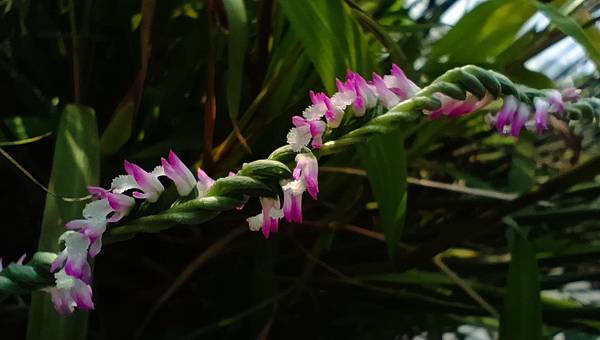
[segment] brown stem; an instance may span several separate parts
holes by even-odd
[[[215,76],[214,44],[213,40],[214,14],[214,0],[209,0],[207,3],[208,27],[209,37],[207,44],[208,44],[207,57],[208,61],[206,85],[206,99],[204,115],[204,132],[203,155],[203,168],[210,173],[213,167],[213,146],[214,130],[216,118]]]
[[[69,18],[71,31],[72,45],[73,72],[74,104],[81,104],[81,92],[80,55],[79,37],[77,31],[77,27],[75,17],[75,11],[74,0],[69,0]]]

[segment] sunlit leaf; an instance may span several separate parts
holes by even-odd
[[[542,322],[540,294],[539,271],[535,252],[531,244],[517,227],[515,226],[507,230],[507,236],[511,257],[507,279],[507,285],[500,325],[500,339],[529,340],[542,339]]]
[[[404,227],[407,200],[406,181],[406,158],[404,148],[404,141],[399,131],[385,135],[378,135],[374,137],[365,145],[361,145],[358,149],[363,163],[366,169],[373,193],[377,201],[389,254],[393,258]]]
[[[95,113],[91,108],[82,106],[68,105],[65,109],[60,120],[58,130],[50,180],[48,187],[50,191],[58,195],[68,197],[82,197],[87,195],[87,185],[97,185],[99,180],[99,144]],[[80,340],[86,338],[88,314],[84,312],[79,312],[68,318],[60,316],[54,309],[48,293],[44,292],[33,293],[28,322],[28,339],[33,340]],[[65,231],[64,224],[70,220],[80,218],[85,202],[66,202],[55,196],[47,194],[38,249],[42,251],[59,252],[58,237]]]

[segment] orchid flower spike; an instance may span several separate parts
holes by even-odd
[[[318,183],[318,162],[315,156],[311,153],[298,153],[295,158],[297,164],[293,172],[293,178],[296,180],[300,180],[304,181],[307,189],[310,195],[316,200],[318,195],[319,190]]]
[[[90,239],[83,234],[72,231],[67,231],[59,237],[59,242],[64,242],[65,246],[64,250],[59,254],[51,266],[51,272],[56,272],[56,270],[64,265],[64,270],[66,274],[89,283],[91,276],[91,269],[87,261],[88,249],[90,245]]]
[[[54,274],[57,285],[46,290],[51,294],[51,299],[54,305],[54,308],[62,315],[72,314],[76,308],[83,310],[94,310],[94,304],[92,300],[92,290],[89,284],[78,278],[71,276],[64,269]]]
[[[247,218],[250,230],[255,231],[262,229],[262,232],[265,238],[268,238],[271,232],[278,232],[279,221],[283,216],[283,212],[280,206],[279,198],[259,197],[263,211],[257,215]]]
[[[188,168],[178,157],[173,151],[169,151],[168,161],[161,157],[162,168],[163,167],[165,175],[175,183],[176,188],[179,195],[183,197],[189,195],[193,190],[196,186],[196,181],[192,173]]]
[[[129,187],[129,189],[138,189],[143,192],[136,191],[132,193],[134,197],[140,199],[144,199],[152,203],[156,202],[164,190],[164,187],[158,179],[159,176],[165,175],[164,169],[160,166],[156,167],[150,174],[136,164],[124,161],[125,170],[130,177],[123,179],[125,185],[129,185],[132,177],[136,184],[134,187]],[[122,176],[118,176],[115,180],[119,179]],[[118,189],[122,190],[123,188]]]

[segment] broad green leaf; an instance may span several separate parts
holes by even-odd
[[[349,14],[347,7],[339,0],[289,0],[278,2],[291,24],[292,28],[302,43],[306,52],[315,66],[327,91],[333,92],[335,88],[335,78],[343,76],[348,68],[361,72],[370,71],[370,64],[374,58],[363,53],[370,50],[357,30],[356,23]]]
[[[507,280],[507,287],[505,292],[503,309],[500,322],[500,339],[521,340],[536,340],[542,338],[542,324],[540,294],[539,271],[535,252],[532,245],[514,223],[510,222],[513,226],[507,230],[507,237],[511,255]]]
[[[573,19],[560,13],[558,10],[551,6],[539,2],[535,2],[537,9],[549,19],[553,25],[557,27],[560,31],[576,40],[587,51],[588,55],[594,62],[598,66],[600,66],[600,41],[590,38],[579,24]]]
[[[95,114],[92,108],[72,105],[67,105],[60,119],[56,140],[49,190],[57,195],[65,197],[82,197],[87,195],[87,185],[97,185],[99,180],[99,145]],[[55,339],[67,340],[86,339],[88,313],[83,312],[76,312],[72,317],[62,317],[54,310],[49,294],[42,292],[33,293],[29,316],[27,339],[32,340],[51,340]],[[85,202],[66,202],[52,195],[47,195],[40,235],[38,251],[59,252],[58,237],[65,231],[64,224],[70,220],[80,218]]]
[[[56,122],[55,120],[36,117],[26,117],[16,116],[4,120],[0,129],[0,146],[20,145],[23,144],[31,143],[49,136],[55,128]]]
[[[227,101],[230,117],[235,125],[238,116],[243,79],[245,57],[248,41],[248,34],[246,10],[243,0],[224,0],[223,5],[226,12],[229,31],[228,60],[227,83]]]
[[[432,46],[432,57],[436,59],[448,55],[450,62],[457,63],[476,62],[480,63],[490,62],[517,39],[517,34],[521,27],[535,12],[535,8],[531,3],[520,0],[490,0],[482,3],[466,15],[442,38]]]
[[[403,136],[399,130],[385,135],[376,135],[364,145],[359,146],[358,150],[366,170],[373,194],[377,201],[382,222],[389,255],[393,258],[398,243],[401,237],[404,225],[407,200],[406,181],[406,159]]]

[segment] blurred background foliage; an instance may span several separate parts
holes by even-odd
[[[572,168],[598,156],[598,128],[552,121],[552,132],[540,137],[526,133],[520,140],[498,136],[485,125],[482,112],[456,120],[420,121],[374,143],[321,160],[321,196],[318,202],[306,200],[304,225],[284,224],[278,234],[268,240],[247,231],[244,219],[258,209],[256,202],[200,226],[183,226],[107,246],[95,263],[95,311],[90,314],[87,339],[489,339],[499,335],[504,339],[596,339],[600,334],[600,242],[600,184],[595,167],[565,181]],[[446,0],[293,0],[55,1],[1,0],[0,5],[0,146],[42,183],[49,183],[64,195],[77,196],[82,190],[69,184],[99,181],[104,186],[122,170],[123,158],[151,167],[171,149],[212,175],[223,176],[246,161],[262,158],[284,142],[292,117],[308,105],[308,90],[335,91],[335,79],[351,69],[368,77],[372,71],[385,72],[396,62],[419,84],[424,85],[451,67],[472,63],[502,72],[516,82],[539,88],[577,85],[587,96],[600,95],[598,68],[600,61],[600,1]],[[50,225],[62,206],[44,201],[45,193],[8,160],[0,165],[2,180],[0,250],[6,261],[37,250],[41,224]],[[2,339],[24,339],[30,297],[10,298],[0,303]],[[32,335],[44,327],[39,305],[32,303],[29,338],[50,339],[57,334]],[[43,232],[39,248],[53,249],[51,232]],[[85,315],[71,321],[85,329]],[[509,201],[522,194],[519,204]]]

